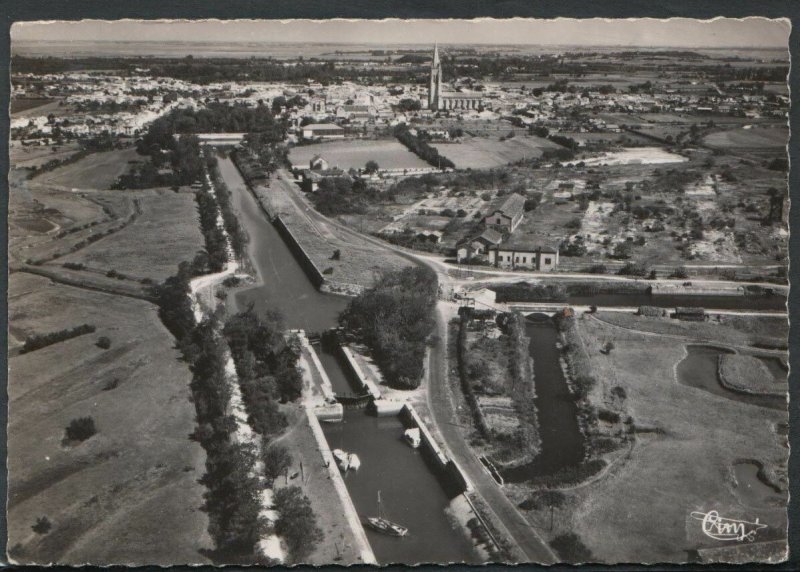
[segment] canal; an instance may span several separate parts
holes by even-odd
[[[526,334],[530,340],[529,351],[532,358],[536,395],[535,400],[541,440],[541,452],[532,462],[500,471],[506,482],[520,482],[543,476],[555,474],[562,470],[578,466],[584,458],[584,439],[578,425],[577,416],[578,412],[574,397],[570,391],[560,363],[560,352],[558,348],[559,332],[552,318],[543,314],[533,314],[527,317]]]
[[[388,537],[367,529],[368,538],[378,561],[383,564],[396,563],[414,564],[430,562],[478,562],[478,557],[467,535],[449,514],[450,498],[435,471],[419,450],[414,450],[402,440],[404,425],[397,416],[379,418],[362,410],[346,410],[343,423],[324,423],[325,435],[331,448],[339,448],[358,455],[362,463],[359,471],[346,473],[345,482],[357,510],[362,517],[376,515],[378,490],[381,494],[385,516],[409,529],[408,537],[400,538]],[[230,159],[219,158],[220,171],[231,192],[234,206],[250,238],[250,256],[263,284],[238,293],[236,297],[237,308],[243,308],[252,302],[259,313],[278,309],[284,316],[287,328],[301,328],[311,332],[321,332],[337,325],[337,316],[347,305],[347,298],[320,293],[310,282],[284,241],[262,211]],[[320,358],[335,390],[351,387],[348,375],[336,356],[317,347]]]

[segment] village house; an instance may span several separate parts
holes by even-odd
[[[547,246],[538,246],[507,243],[494,246],[488,250],[488,259],[491,264],[499,268],[526,269],[541,271],[550,271],[555,270],[559,262],[559,254],[558,249]]]
[[[313,156],[309,163],[309,169],[319,171],[324,171],[329,169],[329,164],[327,160],[323,157],[318,154]]]
[[[486,228],[478,235],[464,239],[457,244],[457,258],[458,262],[468,261],[476,257],[481,257],[485,256],[489,249],[500,244],[502,240],[502,235],[497,231],[491,228]]]
[[[496,230],[512,233],[523,219],[524,213],[525,198],[517,193],[513,193],[501,198],[492,206],[483,220],[484,225],[488,228],[493,228]]]
[[[346,136],[343,128],[334,124],[324,124],[310,124],[302,127],[302,134],[305,139],[342,139]]]

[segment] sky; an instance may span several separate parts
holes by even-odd
[[[150,41],[154,42],[195,41],[227,43],[244,42],[270,42],[406,44],[431,44],[434,40],[444,44],[517,44],[611,46],[730,47],[787,47],[791,24],[788,19],[752,18],[743,19],[719,18],[705,21],[682,18],[665,20],[647,19],[564,19],[540,20],[516,18],[510,19],[454,20],[277,20],[137,21],[133,20],[57,22],[17,22],[12,25],[12,42],[62,41]]]

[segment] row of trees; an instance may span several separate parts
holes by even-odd
[[[195,273],[195,263],[180,263],[177,274],[154,288],[162,321],[178,340],[178,345],[193,374],[191,389],[197,417],[197,427],[192,436],[207,450],[206,471],[201,480],[206,487],[204,508],[209,516],[209,531],[215,543],[214,560],[220,563],[273,564],[259,555],[258,542],[268,531],[266,523],[260,516],[262,486],[254,469],[258,456],[254,448],[233,439],[236,421],[230,414],[231,389],[226,374],[226,348],[230,346],[232,355],[237,356],[237,370],[242,376],[243,393],[255,427],[262,435],[261,459],[266,485],[272,486],[276,478],[286,472],[293,462],[286,448],[270,442],[271,438],[285,428],[286,421],[275,400],[280,397],[293,398],[299,395],[299,375],[294,366],[296,358],[281,334],[282,322],[277,315],[261,321],[250,309],[229,319],[224,325],[213,315],[199,323],[195,322],[190,299],[190,281]],[[294,561],[299,561],[311,551],[322,535],[307,498],[297,491],[276,493],[275,505],[280,515],[275,524],[275,532],[284,536]]]
[[[436,274],[428,267],[412,267],[383,274],[374,286],[352,300],[340,318],[342,326],[359,333],[365,343],[372,348],[376,361],[390,386],[402,389],[412,389],[419,386],[422,378],[426,345],[435,325],[435,309],[438,287]]]
[[[441,169],[450,168],[455,168],[455,164],[447,158],[439,154],[438,150],[421,137],[414,136],[405,124],[399,124],[394,130],[394,135],[401,143],[418,156],[433,166]]]

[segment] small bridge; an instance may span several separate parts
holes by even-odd
[[[336,394],[335,396],[336,400],[346,408],[351,409],[362,409],[368,406],[373,399],[373,396],[369,393],[360,394],[348,393],[343,394]]]

